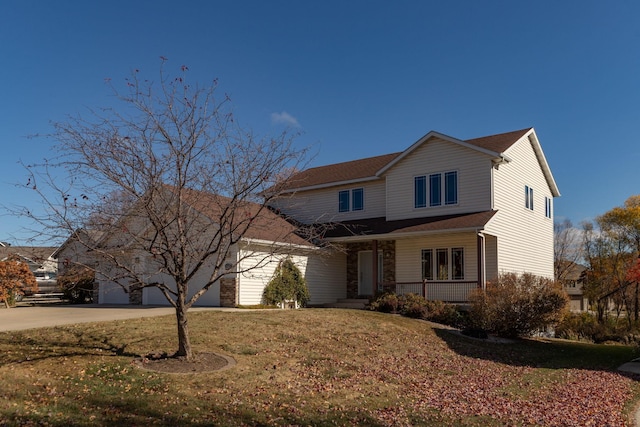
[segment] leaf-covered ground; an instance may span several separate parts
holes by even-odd
[[[629,415],[640,394],[638,379],[615,372],[615,368],[635,356],[632,347],[600,346],[560,342],[526,341],[504,344],[477,341],[440,329],[434,329],[426,322],[355,310],[315,310],[287,311],[251,311],[236,313],[209,312],[191,314],[190,323],[195,350],[227,354],[238,362],[231,370],[202,374],[172,375],[139,370],[132,362],[135,357],[155,351],[172,351],[176,347],[172,317],[134,320],[0,334],[0,425],[357,425],[402,426],[407,425],[632,426]]]

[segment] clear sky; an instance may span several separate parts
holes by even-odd
[[[218,77],[221,91],[231,95],[236,116],[243,125],[261,133],[278,133],[286,123],[302,131],[298,144],[315,146],[314,166],[404,150],[432,129],[462,140],[534,126],[562,194],[555,202],[556,220],[567,218],[578,224],[623,203],[628,196],[640,193],[640,142],[635,138],[640,113],[640,1],[445,1],[301,0],[279,1],[168,1],[158,0],[60,1],[0,0],[0,135],[1,153],[0,206],[29,205],[38,202],[13,183],[26,181],[26,174],[18,162],[37,162],[52,155],[47,139],[29,139],[25,136],[51,131],[49,122],[111,103],[104,79],[122,80],[135,68],[153,79],[157,74],[161,56],[168,58],[167,67],[188,66],[193,79],[205,84]],[[0,216],[0,240],[18,243],[27,236],[20,231],[26,221],[9,214]]]

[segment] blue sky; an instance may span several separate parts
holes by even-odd
[[[230,94],[239,122],[259,133],[279,133],[285,124],[299,126],[298,144],[315,146],[314,166],[403,150],[432,129],[464,140],[534,126],[561,192],[555,204],[556,219],[569,218],[577,225],[623,203],[628,196],[640,193],[640,143],[635,138],[640,116],[640,2],[634,1],[355,1],[57,1],[4,0],[0,5],[0,125],[1,161],[0,206],[37,205],[37,200],[12,184],[27,180],[19,161],[30,163],[52,156],[50,140],[26,139],[27,135],[51,131],[49,123],[112,101],[103,79],[121,80],[137,67],[145,76],[156,77],[161,55],[168,58],[167,67],[188,66],[193,79],[205,84],[218,77],[221,91]],[[0,215],[0,240],[18,243],[27,237],[20,229],[29,225],[22,217]]]

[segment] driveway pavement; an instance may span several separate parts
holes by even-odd
[[[12,331],[60,325],[93,322],[117,320],[158,316],[175,314],[173,307],[158,307],[118,305],[102,305],[93,304],[89,305],[53,305],[31,306],[20,306],[8,309],[4,308],[0,309],[0,331]],[[213,308],[195,307],[189,310],[191,312],[207,310],[232,311],[238,310],[231,308]]]

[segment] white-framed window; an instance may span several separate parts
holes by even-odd
[[[435,207],[446,205],[454,205],[458,203],[458,175],[457,171],[447,171],[449,172],[434,173],[427,175],[422,175],[414,177],[414,208]]]
[[[359,211],[364,210],[364,188],[357,188],[355,189],[347,190],[343,190],[339,191],[338,196],[338,208],[339,212]]]
[[[534,210],[533,189],[527,185],[525,185],[525,206],[527,209]]]
[[[548,218],[552,218],[552,199],[548,197],[545,196],[545,216]]]
[[[448,248],[422,249],[422,280],[435,280],[439,281],[450,280],[464,280],[464,248],[460,247]]]

